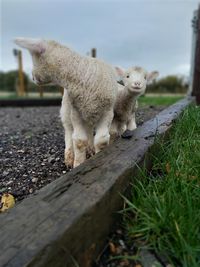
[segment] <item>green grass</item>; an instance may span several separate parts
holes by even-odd
[[[132,197],[126,200],[127,207],[124,210],[124,216],[129,237],[132,243],[133,240],[142,246],[152,249],[165,256],[174,266],[189,267],[200,267],[200,109],[192,106],[184,112],[182,117],[171,131],[168,141],[163,142],[159,141],[155,158],[153,164],[153,168],[150,174],[141,169],[141,179],[137,179],[132,188]]]
[[[174,104],[174,103],[183,98],[183,96],[175,96],[177,95],[172,96],[168,96],[162,95],[164,96],[157,95],[159,96],[143,96],[139,98],[139,105],[142,106],[148,105],[159,106],[166,105],[166,106]]]

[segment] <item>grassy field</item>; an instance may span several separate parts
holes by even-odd
[[[141,178],[136,181],[132,187],[132,197],[126,200],[126,207],[123,212],[127,231],[131,242],[135,242],[141,247],[146,247],[155,251],[159,254],[164,255],[173,266],[190,267],[200,267],[200,109],[193,106],[185,111],[182,118],[171,131],[169,141],[162,142],[158,140],[158,146],[156,150],[156,159],[154,157],[153,168],[149,175],[145,171],[141,170]]]
[[[140,106],[150,105],[157,106],[166,106],[174,104],[174,103],[183,98],[183,96],[177,95],[157,95],[153,94],[155,95],[148,95],[142,96],[139,98],[139,102]]]

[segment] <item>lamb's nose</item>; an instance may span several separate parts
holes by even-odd
[[[140,86],[141,84],[141,82],[137,82],[139,81],[135,82],[134,83],[135,86]]]

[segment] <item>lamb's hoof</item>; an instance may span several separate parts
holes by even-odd
[[[94,154],[95,156],[95,149],[92,147],[88,146],[86,152],[86,157],[87,159],[93,156]]]
[[[120,136],[125,139],[129,139],[132,138],[133,134],[133,131],[129,130],[127,130]]]
[[[74,157],[73,153],[70,149],[66,151],[65,149],[65,156],[64,154],[65,161],[64,159],[65,164],[68,169],[72,169],[73,167],[74,161]]]
[[[74,161],[73,168],[75,168],[79,166],[79,165],[83,163],[84,162]]]
[[[65,165],[67,168],[68,169],[73,169],[73,163],[69,163],[65,161]]]

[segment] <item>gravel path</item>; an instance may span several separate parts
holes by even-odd
[[[0,190],[0,194],[7,192],[13,194],[17,201],[21,200],[28,195],[33,193],[37,190],[69,171],[65,166],[63,162],[64,142],[64,132],[59,117],[59,107],[37,107],[33,108],[0,108]],[[141,124],[154,116],[164,107],[146,107],[138,111],[137,120],[138,124]]]

